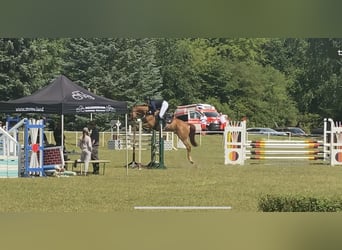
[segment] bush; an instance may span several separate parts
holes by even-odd
[[[296,197],[288,196],[279,196],[265,195],[259,199],[258,208],[259,211],[268,212],[335,212],[342,211],[342,200],[336,199],[319,198],[300,196],[294,196]]]

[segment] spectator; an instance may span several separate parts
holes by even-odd
[[[89,137],[89,131],[87,127],[86,127],[84,128],[83,129],[83,135],[81,136],[79,141],[79,145],[78,145],[81,150],[81,161],[84,162],[84,167],[85,167],[84,171],[85,175],[87,175],[89,166],[89,162],[91,158],[92,147],[90,135]]]
[[[206,134],[205,130],[206,132],[208,124],[207,117],[205,114],[201,113],[201,118],[200,116],[201,123],[202,135],[205,135]]]
[[[99,160],[98,150],[99,146],[99,132],[95,122],[93,121],[92,120],[89,124],[89,126],[91,130],[91,139],[92,145],[91,160]],[[99,163],[93,163],[93,174],[98,175],[99,173]]]
[[[220,113],[220,129],[223,130],[224,130],[227,122],[227,115]]]
[[[54,126],[53,130],[53,134],[56,146],[60,146],[62,145],[62,141],[61,136],[62,138],[62,131],[60,121],[57,121]],[[63,150],[64,160],[68,160],[68,157],[65,145],[65,140],[66,138],[64,134],[63,137]]]
[[[56,147],[57,146],[61,146],[62,142],[61,138],[61,134],[62,134],[60,122],[59,121],[55,123],[53,134],[55,142]]]

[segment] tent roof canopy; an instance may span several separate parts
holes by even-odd
[[[108,112],[123,114],[127,113],[127,102],[123,101],[117,101],[96,95],[79,86],[66,77],[61,75],[50,83],[50,84],[29,96],[23,97],[15,100],[11,100],[6,102],[2,102],[0,108],[0,112],[7,113],[35,113],[58,114],[68,114],[101,113]]]

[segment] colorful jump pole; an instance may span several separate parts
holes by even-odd
[[[342,165],[342,122],[335,122],[331,119],[324,119],[324,130],[323,141],[311,140],[269,140],[247,141],[246,121],[236,122],[229,122],[226,127],[224,135],[225,147],[225,164],[236,164],[243,165],[246,159],[257,160],[278,159],[291,160],[295,159],[318,160],[330,160],[330,166]]]

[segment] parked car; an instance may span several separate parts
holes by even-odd
[[[311,135],[315,135],[313,136],[318,135],[323,135],[324,134],[324,130],[323,127],[319,127],[321,128],[317,128],[311,129]]]
[[[275,130],[271,128],[247,128],[247,132],[250,134],[261,134],[265,135],[280,136],[286,136],[289,135],[285,132],[280,132]]]
[[[306,132],[301,129],[302,128],[296,127],[287,127],[283,128],[275,128],[276,131],[281,132],[285,132],[291,135],[292,136],[308,136],[308,134],[304,133]]]

